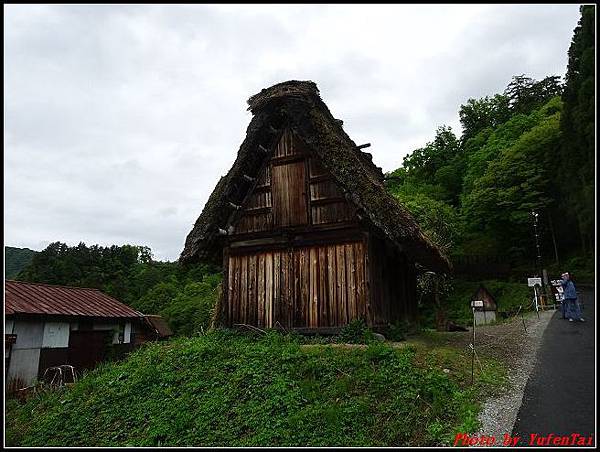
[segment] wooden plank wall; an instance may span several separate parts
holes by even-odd
[[[271,165],[266,165],[259,176],[255,189],[248,197],[244,207],[244,212],[241,216],[234,229],[235,233],[245,233],[271,230],[273,225],[272,214],[271,172]]]
[[[287,226],[304,225],[308,223],[306,191],[305,184],[305,161],[300,161],[272,166],[273,184],[272,183],[273,204],[273,226],[278,227]]]
[[[275,147],[271,158],[259,176],[259,180],[252,193],[247,196],[243,206],[243,212],[234,227],[234,234],[243,234],[268,231],[283,227],[309,225],[319,225],[354,221],[354,209],[346,200],[342,191],[338,186],[333,177],[321,164],[318,158],[310,153],[302,142],[287,128]]]
[[[324,168],[316,157],[313,156],[309,158],[309,183],[310,191],[311,221],[313,225],[351,221],[353,218],[353,210],[344,197],[343,193],[340,189],[330,173]]]
[[[373,317],[373,326],[396,322],[404,319],[412,321],[417,320],[417,309],[416,276],[414,267],[402,253],[379,238],[371,236],[369,242],[369,265],[371,281],[371,302]]]
[[[363,241],[268,251],[252,254],[231,255],[228,259],[228,291],[226,313],[228,326],[241,323],[264,327],[275,327],[277,322],[284,327],[294,327],[309,328],[342,326],[357,318],[368,319],[370,315],[367,309],[367,295],[366,247]]]

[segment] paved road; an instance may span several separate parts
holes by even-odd
[[[563,320],[558,310],[552,318],[544,333],[534,369],[526,385],[522,405],[519,411],[513,432],[513,437],[517,435],[522,436],[518,446],[527,446],[530,437],[530,433],[564,435],[579,433],[587,437],[594,434],[595,426],[595,304],[593,288],[578,288],[580,298],[584,303],[583,316],[586,322],[582,323]]]

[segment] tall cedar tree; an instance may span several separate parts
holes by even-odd
[[[566,84],[563,94],[564,107],[561,119],[561,128],[563,139],[560,155],[561,177],[560,183],[561,191],[561,206],[565,211],[564,220],[579,231],[580,244],[583,252],[590,251],[593,247],[595,221],[594,184],[595,113],[595,6],[584,6],[580,7],[581,17],[575,30],[568,53],[569,57],[566,78]]]

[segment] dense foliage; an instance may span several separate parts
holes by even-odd
[[[19,273],[22,270],[30,263],[33,257],[36,252],[27,248],[18,248],[6,246],[5,249],[5,277],[8,279],[14,279]]]
[[[565,231],[577,230],[583,251],[591,251],[594,246],[595,222],[594,180],[595,158],[595,5],[581,6],[581,18],[575,31],[570,48],[565,88],[562,96],[564,107],[561,122],[562,139],[558,159],[565,175],[561,179],[559,195],[560,211],[564,213]]]
[[[254,337],[222,331],[215,331],[200,337],[171,341],[166,344],[148,344],[121,363],[105,364],[90,373],[68,390],[47,392],[21,405],[12,399],[7,406],[7,444],[24,446],[371,446],[436,445],[449,443],[454,432],[476,432],[479,397],[503,381],[504,370],[497,362],[482,358],[484,367],[474,386],[470,386],[470,364],[467,351],[438,345],[431,347],[414,345],[398,348],[378,342],[360,347],[304,345],[298,336],[283,336],[274,332]]]
[[[34,256],[30,264],[19,274],[18,279],[26,281],[82,287],[91,287],[99,289],[121,301],[146,314],[159,314],[165,318],[175,333],[189,335],[207,328],[217,299],[221,275],[218,269],[208,265],[200,265],[184,267],[176,263],[155,261],[148,247],[130,245],[103,247],[96,245],[88,246],[83,243],[72,247],[56,241]]]

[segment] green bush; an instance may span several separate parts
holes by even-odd
[[[373,332],[368,327],[364,319],[355,319],[342,328],[337,338],[339,342],[358,344],[364,344],[373,340],[374,338]]]

